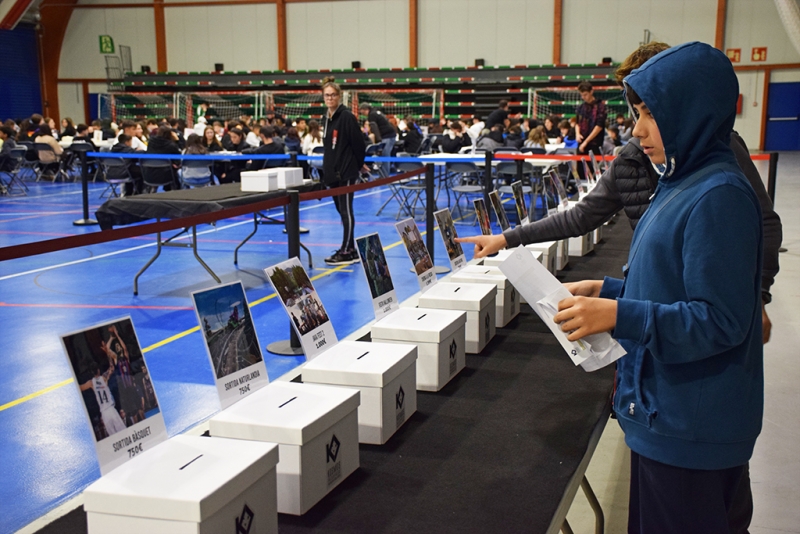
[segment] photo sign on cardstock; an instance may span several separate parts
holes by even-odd
[[[421,292],[424,292],[437,282],[434,267],[431,258],[422,238],[414,219],[409,218],[399,222],[395,225],[408,254],[410,258],[420,286]]]
[[[482,235],[492,235],[491,224],[488,211],[484,200],[483,198],[472,200],[475,208],[476,216]]]
[[[445,208],[434,213],[449,259],[453,274],[466,266],[466,259],[461,244],[454,241],[458,236],[452,219],[452,215],[449,209]]]
[[[504,231],[510,228],[510,224],[507,217],[499,195],[499,191],[495,190],[489,193],[490,201],[495,212],[497,219],[502,231]]]
[[[62,341],[83,405],[94,440],[101,473],[105,475],[131,458],[167,439],[167,433],[152,381],[130,317],[125,317],[61,336]]]
[[[549,176],[558,194],[561,206],[566,210],[569,206],[569,201],[566,190],[562,181],[558,174],[555,170],[549,170]]]
[[[399,308],[399,302],[392,281],[391,276],[378,233],[374,233],[356,239],[356,246],[371,293],[376,321]]]
[[[338,342],[333,326],[311,281],[301,263],[299,258],[292,258],[264,270],[279,297],[300,339],[307,361],[309,361]]]
[[[525,203],[523,188],[523,185],[521,181],[515,181],[511,186],[520,225],[526,225],[529,221],[529,217],[528,210]]]
[[[223,409],[267,384],[269,379],[244,289],[240,281],[192,293],[195,308],[210,360],[221,405]]]

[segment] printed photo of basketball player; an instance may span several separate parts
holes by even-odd
[[[390,273],[383,249],[382,248],[379,235],[375,233],[355,239],[356,241],[357,249],[367,276],[372,297],[374,299],[387,293],[394,289]]]
[[[482,235],[492,235],[491,224],[488,211],[483,198],[473,200],[477,218]]]
[[[512,191],[515,203],[519,224],[523,224],[524,220],[526,223],[528,219],[528,210],[526,206],[524,198],[523,185],[521,181],[518,181],[511,184]]]
[[[243,287],[240,281],[226,285],[216,286],[210,289],[196,292],[192,294],[201,328],[210,354],[215,375],[217,379],[227,376],[262,361],[262,354]]]
[[[126,318],[62,337],[62,339],[82,395],[97,443],[139,422],[159,413],[159,408],[140,347],[130,318]]]

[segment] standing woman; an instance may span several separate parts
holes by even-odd
[[[349,186],[356,183],[365,158],[365,146],[357,118],[341,103],[341,89],[332,76],[323,79],[322,92],[327,111],[324,120],[324,130],[323,183],[329,187]],[[354,243],[354,231],[353,198],[354,194],[352,192],[332,197],[343,224],[343,238],[341,248],[324,261],[330,265],[342,265],[356,263],[358,258]]]

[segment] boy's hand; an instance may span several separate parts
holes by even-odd
[[[497,252],[506,247],[507,243],[505,237],[501,234],[498,235],[482,236],[475,236],[456,238],[456,242],[461,243],[471,243],[475,245],[474,250],[474,258],[482,258]]]
[[[602,287],[603,281],[599,280],[585,280],[583,281],[563,284],[570,293],[575,296],[579,296],[595,298],[599,297]]]
[[[772,324],[767,314],[764,303],[762,301],[762,339],[764,345],[770,340],[771,328]]]
[[[569,332],[568,337],[569,341],[576,341],[589,335],[610,331],[616,326],[616,320],[617,304],[616,300],[597,298],[589,298],[580,296],[563,299],[558,306],[559,311],[554,317],[554,321],[561,325],[562,331]]]

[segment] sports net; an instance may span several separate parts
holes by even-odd
[[[206,92],[202,93],[193,93],[185,94],[187,108],[185,118],[190,126],[195,123],[200,116],[206,116],[210,123],[215,120],[223,121],[233,119],[237,119],[243,115],[247,115],[257,119],[265,116],[267,96],[266,92],[233,92],[219,93]]]
[[[529,116],[541,120],[550,115],[554,115],[565,118],[574,116],[577,107],[583,102],[577,89],[563,89],[559,88],[541,89],[530,88],[529,93]],[[596,98],[605,102],[607,108],[608,118],[612,120],[617,114],[628,115],[629,113],[627,105],[623,97],[622,89],[618,87],[595,87],[593,91]]]
[[[100,102],[100,118],[111,120],[118,123],[127,119],[140,121],[152,118],[157,119],[176,116],[175,94],[144,93],[114,93],[107,95],[102,95]]]
[[[271,110],[276,114],[291,119],[305,118],[308,119],[321,119],[325,112],[326,107],[320,90],[296,90],[294,91],[272,91],[267,94],[267,108]],[[341,103],[347,106],[349,105],[351,95],[349,91],[343,91],[342,99]]]
[[[400,90],[386,89],[386,90],[352,91],[353,97],[350,105],[354,114],[358,117],[358,109],[359,105],[367,103],[388,117],[395,117],[401,121],[406,115],[410,115],[417,119],[428,119],[437,118],[442,114],[443,91],[439,89],[421,90]]]

